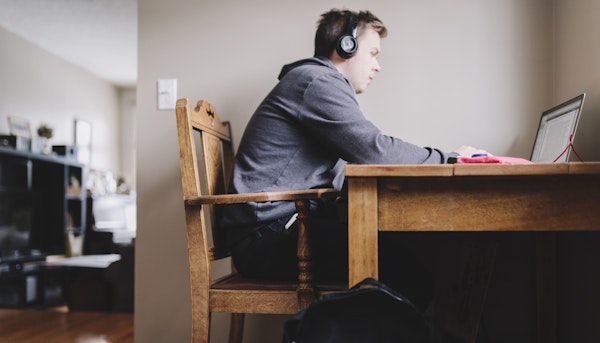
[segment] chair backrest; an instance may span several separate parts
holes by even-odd
[[[225,194],[227,190],[227,183],[231,174],[234,155],[233,151],[230,126],[228,122],[221,122],[213,105],[204,100],[199,101],[194,108],[188,99],[179,99],[176,105],[176,112],[183,194],[184,198],[209,195]],[[208,268],[201,273],[210,273],[210,261],[230,256],[227,251],[223,235],[220,234],[217,210],[214,206],[209,205],[191,210],[186,210],[186,221],[195,223],[188,225],[188,245],[191,261],[199,259],[196,264]],[[210,256],[206,262],[200,255]],[[195,227],[194,232],[190,232],[189,227]],[[212,236],[208,235],[210,229]],[[194,264],[190,267],[196,268]]]

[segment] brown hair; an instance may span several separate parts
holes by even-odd
[[[355,16],[358,22],[357,27],[357,37],[367,26],[374,29],[382,39],[387,36],[387,29],[381,20],[368,11],[353,12],[348,10],[343,10],[333,9],[322,14],[319,21],[314,43],[315,47],[314,56],[330,57],[336,47],[339,36],[345,33],[351,15]]]

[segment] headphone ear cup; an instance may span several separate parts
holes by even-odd
[[[347,59],[351,58],[356,52],[358,47],[358,41],[354,36],[350,35],[342,35],[338,40],[336,47],[336,51],[342,58]]]
[[[351,58],[356,52],[358,48],[357,33],[357,29],[359,21],[358,19],[358,15],[353,12],[349,12],[349,15],[347,19],[346,27],[342,34],[339,37],[336,43],[336,50],[339,56],[345,59]]]

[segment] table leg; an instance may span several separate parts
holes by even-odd
[[[377,178],[350,178],[348,181],[348,228],[349,260],[349,287],[351,287],[367,277],[378,278],[378,213]]]

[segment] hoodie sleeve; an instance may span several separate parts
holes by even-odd
[[[360,109],[353,89],[349,82],[340,74],[332,72],[316,76],[306,89],[298,118],[301,124],[328,147],[349,163],[366,164],[433,164],[446,163],[448,155],[436,149],[418,146],[384,134],[371,122],[364,115]]]

